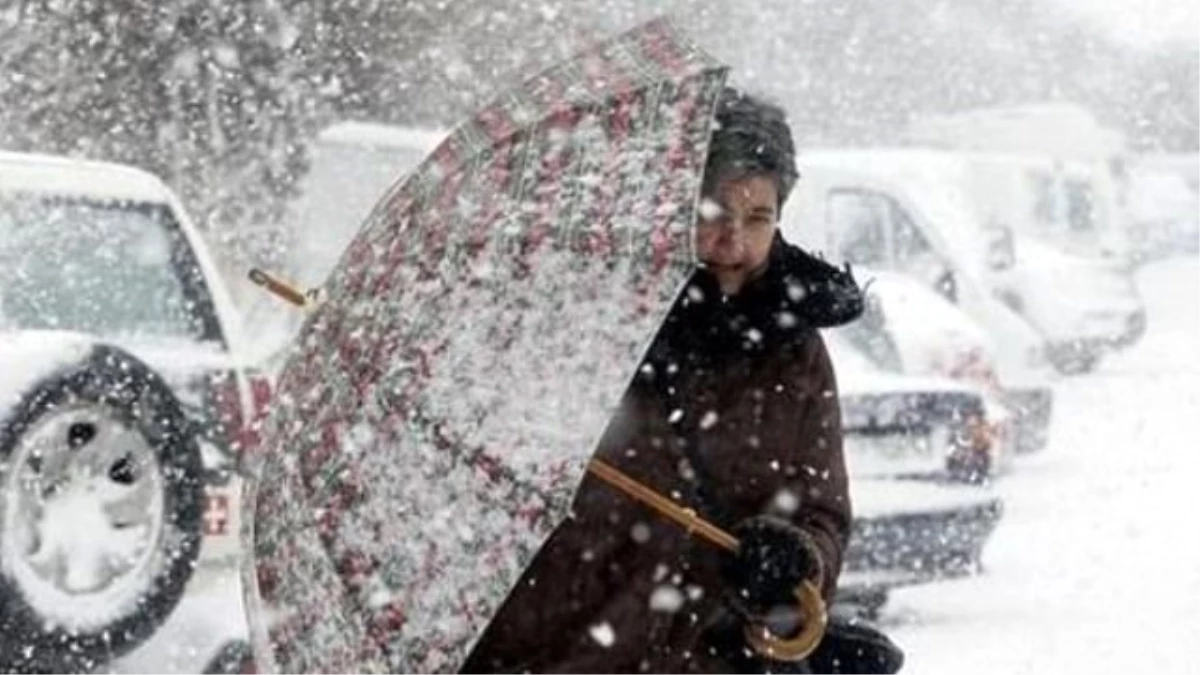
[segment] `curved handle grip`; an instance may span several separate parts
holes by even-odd
[[[774,660],[791,662],[803,660],[809,656],[821,642],[827,626],[828,618],[825,604],[819,589],[810,581],[806,580],[794,591],[799,602],[802,619],[802,630],[795,637],[781,638],[772,634],[765,626],[745,626],[744,636],[748,644],[760,655]]]

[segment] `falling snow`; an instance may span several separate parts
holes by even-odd
[[[754,373],[753,401],[839,397],[844,442],[816,441],[845,453],[856,520],[843,564],[837,610],[867,612],[905,649],[911,671],[960,672],[965,647],[982,672],[1189,670],[1196,666],[1200,552],[1188,533],[1199,469],[1190,442],[1199,409],[1199,230],[1196,2],[1103,3],[912,0],[878,3],[539,0],[533,3],[222,0],[138,0],[71,13],[54,2],[0,4],[0,442],[28,394],[110,345],[133,355],[161,378],[199,442],[193,480],[160,489],[157,473],[99,472],[101,490],[34,489],[33,473],[5,487],[0,560],[38,617],[0,616],[6,634],[32,634],[53,623],[100,631],[128,616],[139,629],[107,635],[119,654],[0,641],[0,671],[199,672],[227,647],[270,640],[259,617],[287,612],[258,602],[287,592],[328,616],[298,642],[329,645],[343,638],[346,587],[380,625],[419,646],[398,652],[427,669],[452,670],[457,648],[430,641],[456,635],[466,645],[492,605],[458,602],[468,587],[498,603],[550,528],[545,513],[565,508],[584,463],[561,473],[553,461],[584,452],[603,427],[664,306],[679,293],[693,304],[709,300],[675,265],[656,287],[618,271],[548,254],[523,271],[491,258],[464,270],[444,242],[391,236],[437,229],[378,204],[411,174],[410,205],[444,197],[431,186],[460,182],[437,223],[488,216],[485,250],[498,250],[545,217],[552,251],[558,227],[600,249],[641,242],[654,222],[682,256],[696,219],[731,225],[715,199],[660,199],[638,210],[635,198],[659,193],[647,160],[668,144],[632,116],[589,114],[533,137],[534,152],[498,166],[530,186],[559,162],[574,168],[547,193],[493,195],[477,171],[485,155],[425,161],[467,119],[529,75],[660,14],[731,70],[728,82],[780,104],[794,129],[801,178],[779,217],[782,234],[837,265],[849,260],[869,294],[862,321],[822,333],[839,389],[815,392],[779,373]],[[296,310],[246,280],[250,266],[281,273],[324,303],[358,293],[385,299],[333,317]],[[488,454],[414,474],[395,459],[444,444],[449,430],[476,447],[520,451],[504,473]],[[644,601],[652,612],[675,613],[704,596],[673,561],[659,566]],[[667,412],[674,430],[705,442],[733,420],[722,400]],[[737,440],[783,479],[815,473],[749,429]],[[516,535],[495,505],[515,494],[511,476],[560,481],[546,494],[522,494]],[[347,555],[326,567],[305,567],[317,557],[342,499],[358,510],[332,530]],[[285,572],[279,580],[237,573],[256,552],[242,545],[257,514],[258,554]],[[345,361],[333,377],[298,385],[300,355]],[[764,508],[803,520],[806,493],[784,488]],[[619,120],[631,121],[631,146],[618,163],[602,152]],[[700,162],[702,115],[671,162]],[[657,523],[622,524],[638,551],[653,550]],[[926,527],[923,517],[987,512],[997,520]],[[602,621],[585,629],[596,645],[614,648],[622,627]],[[647,381],[690,377],[694,363],[641,369]],[[445,425],[388,414],[413,400]],[[180,599],[157,581],[172,563],[184,571]],[[336,356],[322,348],[314,327],[346,332]],[[879,581],[897,585],[879,609],[860,593]],[[256,390],[286,389],[264,404],[271,417],[251,420]],[[126,568],[134,571],[101,591],[65,592],[61,583],[87,588]],[[413,339],[378,360],[359,348],[387,348],[389,333]],[[770,341],[767,327],[738,330],[749,350]],[[803,313],[777,310],[775,328],[801,329]],[[552,298],[518,284],[527,277],[565,291]],[[362,405],[344,424],[323,424],[326,412]],[[301,439],[290,448],[252,446],[259,437]],[[793,306],[811,300],[814,289],[788,284]],[[694,486],[699,467],[679,460],[677,476]],[[180,547],[188,526],[205,535],[199,548]],[[257,471],[274,478],[250,492],[241,480]],[[617,227],[605,237],[594,214],[607,209]],[[285,505],[267,518],[256,512],[257,498]],[[309,483],[338,493],[314,507]],[[399,593],[395,580],[423,576],[421,588]],[[424,368],[429,385],[417,393],[404,385]],[[162,494],[191,489],[197,508]],[[346,274],[347,261],[362,256],[363,278]],[[682,126],[688,119],[672,112],[656,123]],[[944,571],[925,558],[959,558]],[[448,340],[427,345],[437,323]]]
[[[590,627],[588,632],[591,637],[596,643],[605,648],[610,648],[616,643],[616,634],[612,626],[609,623],[605,622]]]

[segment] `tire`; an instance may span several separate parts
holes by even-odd
[[[0,668],[12,672],[87,672],[139,646],[162,624],[181,599],[199,553],[203,496],[201,454],[181,406],[165,382],[150,368],[126,352],[98,345],[82,363],[51,375],[26,394],[0,427]]]
[[[242,640],[236,640],[225,644],[206,665],[202,672],[206,675],[231,675],[256,672],[255,664],[251,647],[248,643]]]

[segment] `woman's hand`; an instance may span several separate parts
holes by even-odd
[[[776,517],[764,515],[746,519],[733,528],[731,532],[739,541],[739,550],[727,559],[723,571],[728,587],[727,595],[732,606],[748,620],[763,620],[775,607],[795,605],[796,600],[795,591],[802,581],[810,579],[820,585],[823,569],[819,550],[808,533],[787,521]]]

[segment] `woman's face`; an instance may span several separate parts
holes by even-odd
[[[746,282],[761,273],[765,268],[777,224],[778,193],[775,182],[767,175],[731,175],[720,179],[715,186],[714,194],[706,195],[702,201],[696,231],[697,254],[701,263],[715,275],[724,293],[728,295],[736,294]]]

